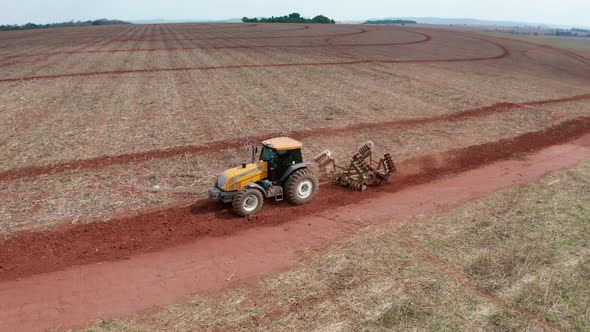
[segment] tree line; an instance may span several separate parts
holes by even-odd
[[[299,13],[292,13],[285,16],[265,18],[253,18],[243,17],[241,22],[252,23],[307,23],[330,24],[335,24],[335,21],[323,15],[318,15],[310,19],[302,17]]]
[[[23,25],[0,25],[0,31],[22,30],[39,29],[58,27],[64,27],[87,26],[112,25],[115,24],[132,24],[129,22],[119,20],[99,19],[98,20],[80,21],[73,21],[56,23],[42,24],[27,23]]]
[[[568,30],[562,29],[557,29],[553,32],[556,36],[575,37],[583,37],[590,38],[590,30],[586,29],[572,28]]]

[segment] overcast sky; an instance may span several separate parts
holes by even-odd
[[[260,16],[278,16],[297,11],[305,16],[325,15],[336,20],[358,20],[382,17],[427,17],[468,18],[518,21],[553,24],[590,26],[590,0],[496,0],[492,1],[476,0],[363,0],[352,1],[332,0],[151,0],[101,0],[95,1],[73,0],[0,0],[0,24],[22,24],[27,22],[42,23],[103,18],[113,18],[127,20],[166,19],[172,20],[183,19],[206,19],[210,20]]]

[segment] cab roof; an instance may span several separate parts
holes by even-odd
[[[276,150],[292,150],[299,149],[303,147],[302,143],[298,141],[288,137],[276,137],[278,138],[274,138],[263,141],[262,144],[270,147]]]

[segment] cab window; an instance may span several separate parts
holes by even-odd
[[[263,146],[262,149],[260,157],[260,160],[265,161],[269,161],[276,158],[276,151],[273,149],[267,146]]]

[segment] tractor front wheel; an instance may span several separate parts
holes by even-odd
[[[319,187],[318,180],[310,169],[305,168],[296,171],[290,175],[285,185],[287,201],[295,205],[300,205],[311,201],[315,195]]]
[[[235,213],[240,216],[245,217],[252,215],[258,212],[261,208],[263,204],[263,196],[261,192],[257,189],[253,188],[246,188],[239,191],[234,197],[232,202],[232,206]]]

